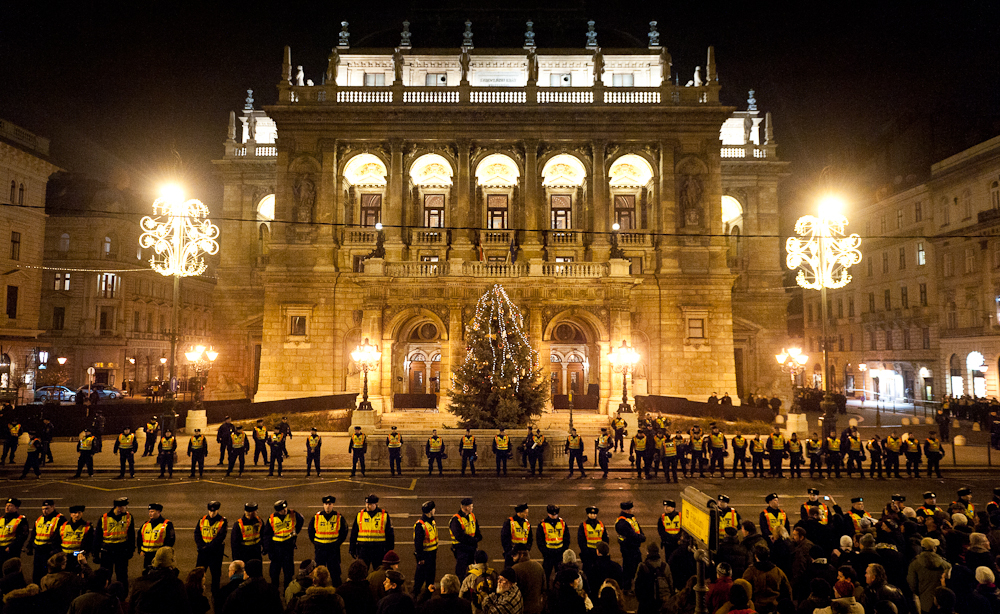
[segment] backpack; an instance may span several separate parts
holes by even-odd
[[[481,609],[487,597],[496,592],[497,582],[497,574],[492,568],[488,568],[483,572],[470,569],[470,574],[476,576],[468,593],[467,598],[474,603]]]
[[[648,571],[653,578],[652,583],[654,603],[662,606],[667,604],[673,592],[671,584],[666,575],[666,563],[661,563],[660,567],[653,567],[646,562],[641,563]]]

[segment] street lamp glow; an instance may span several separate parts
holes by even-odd
[[[363,398],[362,403],[358,406],[358,410],[365,411],[369,411],[373,410],[373,406],[368,400],[368,372],[375,369],[382,354],[375,345],[370,344],[368,338],[365,338],[363,344],[358,346],[351,354],[352,359],[356,362],[363,373]]]
[[[154,254],[150,260],[151,267],[162,275],[186,277],[200,275],[208,267],[203,256],[216,254],[219,249],[219,228],[208,219],[209,208],[197,199],[184,200],[178,187],[164,187],[160,197],[153,204],[153,215],[143,217],[141,221],[142,234],[138,242],[142,248],[153,248]]]
[[[803,237],[789,237],[786,242],[786,264],[789,269],[799,269],[796,278],[798,285],[806,289],[840,288],[847,285],[851,280],[848,268],[861,262],[862,255],[859,249],[861,240],[858,234],[846,235],[847,218],[838,214],[829,217],[803,216],[796,222],[795,232]]]
[[[621,230],[620,229],[620,225],[617,222],[612,225],[612,230],[617,231]]]
[[[819,213],[822,218],[829,219],[836,217],[842,217],[846,206],[845,202],[839,197],[835,195],[827,195],[822,198],[818,204]]]
[[[614,371],[622,373],[623,388],[622,395],[622,401],[618,409],[619,412],[630,412],[631,409],[628,403],[627,386],[627,376],[629,372],[639,360],[640,356],[624,339],[621,346],[613,349],[608,355],[608,359]]]
[[[65,357],[59,357],[58,356],[57,361],[59,365],[65,365],[67,361],[67,358]]]

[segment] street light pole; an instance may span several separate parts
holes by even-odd
[[[622,373],[623,381],[622,401],[618,408],[618,412],[629,413],[632,411],[628,403],[627,386],[627,376],[629,372],[639,360],[639,354],[623,339],[622,345],[616,348],[609,354],[608,358],[613,370]]]
[[[352,359],[357,363],[363,374],[363,390],[362,394],[363,398],[358,407],[358,411],[371,411],[374,409],[368,398],[368,371],[373,370],[377,366],[381,353],[376,346],[370,344],[368,338],[365,338],[363,344],[358,346],[351,354]]]

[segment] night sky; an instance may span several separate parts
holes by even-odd
[[[1000,11],[996,2],[880,3],[772,3],[652,2],[626,3],[514,2],[503,3],[325,3],[181,2],[9,3],[0,22],[1,116],[52,140],[52,158],[63,168],[104,178],[128,175],[132,190],[151,194],[169,173],[174,144],[183,159],[185,182],[215,210],[222,192],[209,162],[222,156],[229,111],[241,109],[246,89],[254,89],[258,106],[275,102],[283,45],[291,44],[294,64],[304,64],[307,76],[319,82],[329,48],[336,44],[340,20],[349,20],[353,46],[395,45],[403,19],[410,19],[414,47],[459,47],[466,17],[472,19],[476,47],[520,47],[526,18],[534,19],[539,47],[584,46],[587,19],[595,19],[601,46],[645,45],[649,20],[655,19],[683,84],[705,59],[707,45],[714,44],[724,103],[745,109],[747,89],[754,88],[760,111],[772,111],[780,156],[792,162],[793,177],[785,185],[786,202],[793,208],[815,186],[821,168],[832,163],[834,180],[864,198],[863,185],[891,180],[894,174],[922,173],[929,163],[1000,133]],[[877,176],[863,173],[873,158],[896,166]],[[893,142],[908,145],[890,154],[884,153]]]

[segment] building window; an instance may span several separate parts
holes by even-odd
[[[572,228],[572,196],[563,194],[553,194],[550,198],[551,229],[563,230]]]
[[[634,82],[634,78],[632,73],[615,73],[612,78],[614,87],[632,87]]]
[[[953,274],[953,262],[951,254],[945,254],[943,257],[943,277],[951,277]]]
[[[924,247],[924,244],[921,242],[917,244],[917,265],[922,266],[926,264],[926,255]]]
[[[877,350],[877,335],[875,331],[871,331],[870,334],[870,349],[873,350]]]
[[[950,208],[951,210],[950,204],[947,198],[943,198],[941,202],[942,212],[942,225],[950,225],[950,220],[951,215]]]
[[[971,248],[966,248],[964,256],[964,273],[967,274],[974,272],[974,250]]]
[[[508,214],[508,196],[504,194],[489,194],[487,197],[487,228],[495,230],[507,228]]]
[[[116,293],[119,281],[117,275],[113,274],[100,274],[98,277],[98,296],[102,298],[115,298]]]
[[[842,335],[838,337],[838,351],[843,352],[845,347],[844,342],[844,338]]]
[[[855,317],[855,310],[854,297],[848,297],[848,317]]]
[[[635,211],[635,195],[616,195],[614,203],[615,205],[615,220],[619,225],[622,231],[632,230],[636,228]]]
[[[884,302],[886,310],[892,310],[891,303],[891,289],[884,289]]]
[[[702,318],[690,318],[688,321],[688,337],[692,339],[705,339],[705,320]]]
[[[910,330],[905,328],[902,332],[903,338],[903,350],[907,350],[911,349],[910,334]]]
[[[385,73],[364,73],[364,86],[385,86]]]
[[[16,182],[12,180],[10,184],[10,189],[9,200],[12,205],[15,201],[16,186]]]
[[[906,266],[906,251],[905,247],[899,247],[899,255],[898,259],[899,263],[899,270],[905,270]]]
[[[931,349],[930,336],[930,328],[922,328],[922,349]]]
[[[887,233],[887,219],[885,214],[880,215],[880,231],[883,236]]]
[[[70,282],[71,274],[68,272],[64,273],[56,272],[55,277],[54,289],[57,290],[66,291],[70,290]]]
[[[53,307],[52,326],[52,330],[55,330],[59,331],[64,330],[65,324],[65,307]]]
[[[894,349],[893,346],[893,334],[891,330],[885,330],[885,349],[890,350]]]
[[[946,319],[948,329],[953,329],[957,328],[957,310],[956,306],[954,302],[948,304],[947,308]]]
[[[63,253],[68,252],[70,244],[70,235],[67,233],[63,233],[59,240],[58,247],[58,251],[63,252]]]
[[[854,351],[854,336],[852,332],[850,335],[849,333],[849,351]]]
[[[373,227],[381,221],[381,214],[382,194],[369,194],[361,194],[361,205],[360,214],[362,227]]]
[[[17,231],[11,231],[10,248],[10,259],[15,261],[19,260],[20,253],[21,239],[21,233]]]
[[[898,230],[902,228],[904,215],[902,209],[898,209],[896,213],[896,229]]]
[[[873,277],[874,273],[873,260],[868,258],[867,263],[867,273],[868,277]]]
[[[114,307],[101,307],[99,313],[99,330],[102,335],[111,335],[114,331]]]
[[[23,183],[19,185],[18,196],[18,204],[20,205],[24,205],[25,187]]]
[[[7,291],[6,314],[9,319],[16,319],[17,315],[18,301],[18,286],[7,286]]]
[[[436,86],[447,86],[447,73],[427,73],[425,77],[425,86],[431,87]]]
[[[139,332],[141,324],[141,313],[138,311],[133,311],[133,324],[132,328],[133,332]]]
[[[837,318],[844,318],[844,304],[842,298],[837,298]]]
[[[915,222],[922,222],[922,203],[918,200],[914,205],[914,214]]]
[[[869,301],[869,312],[874,314],[875,310],[875,294],[874,292],[870,292],[868,296]]]
[[[444,228],[445,219],[444,214],[445,196],[442,194],[428,194],[424,196],[424,226],[428,228]]]
[[[570,73],[562,73],[558,74],[554,73],[550,75],[550,87],[572,87],[572,78]]]
[[[887,252],[882,252],[882,270],[883,274],[889,274],[889,257]]]
[[[290,323],[289,334],[292,336],[305,336],[307,329],[307,316],[290,316]]]
[[[905,285],[901,287],[900,292],[901,307],[904,309],[908,309],[908,287]]]
[[[991,183],[990,192],[990,198],[991,208],[995,210],[1000,209],[1000,182],[995,181]]]
[[[927,306],[927,283],[919,283],[919,302],[920,306]]]
[[[963,214],[963,220],[967,220],[971,219],[972,215],[972,198],[970,190],[965,190],[962,195],[961,201],[961,205]]]
[[[871,220],[866,220],[865,225],[865,236],[867,237],[871,237],[872,235],[872,229]]]

